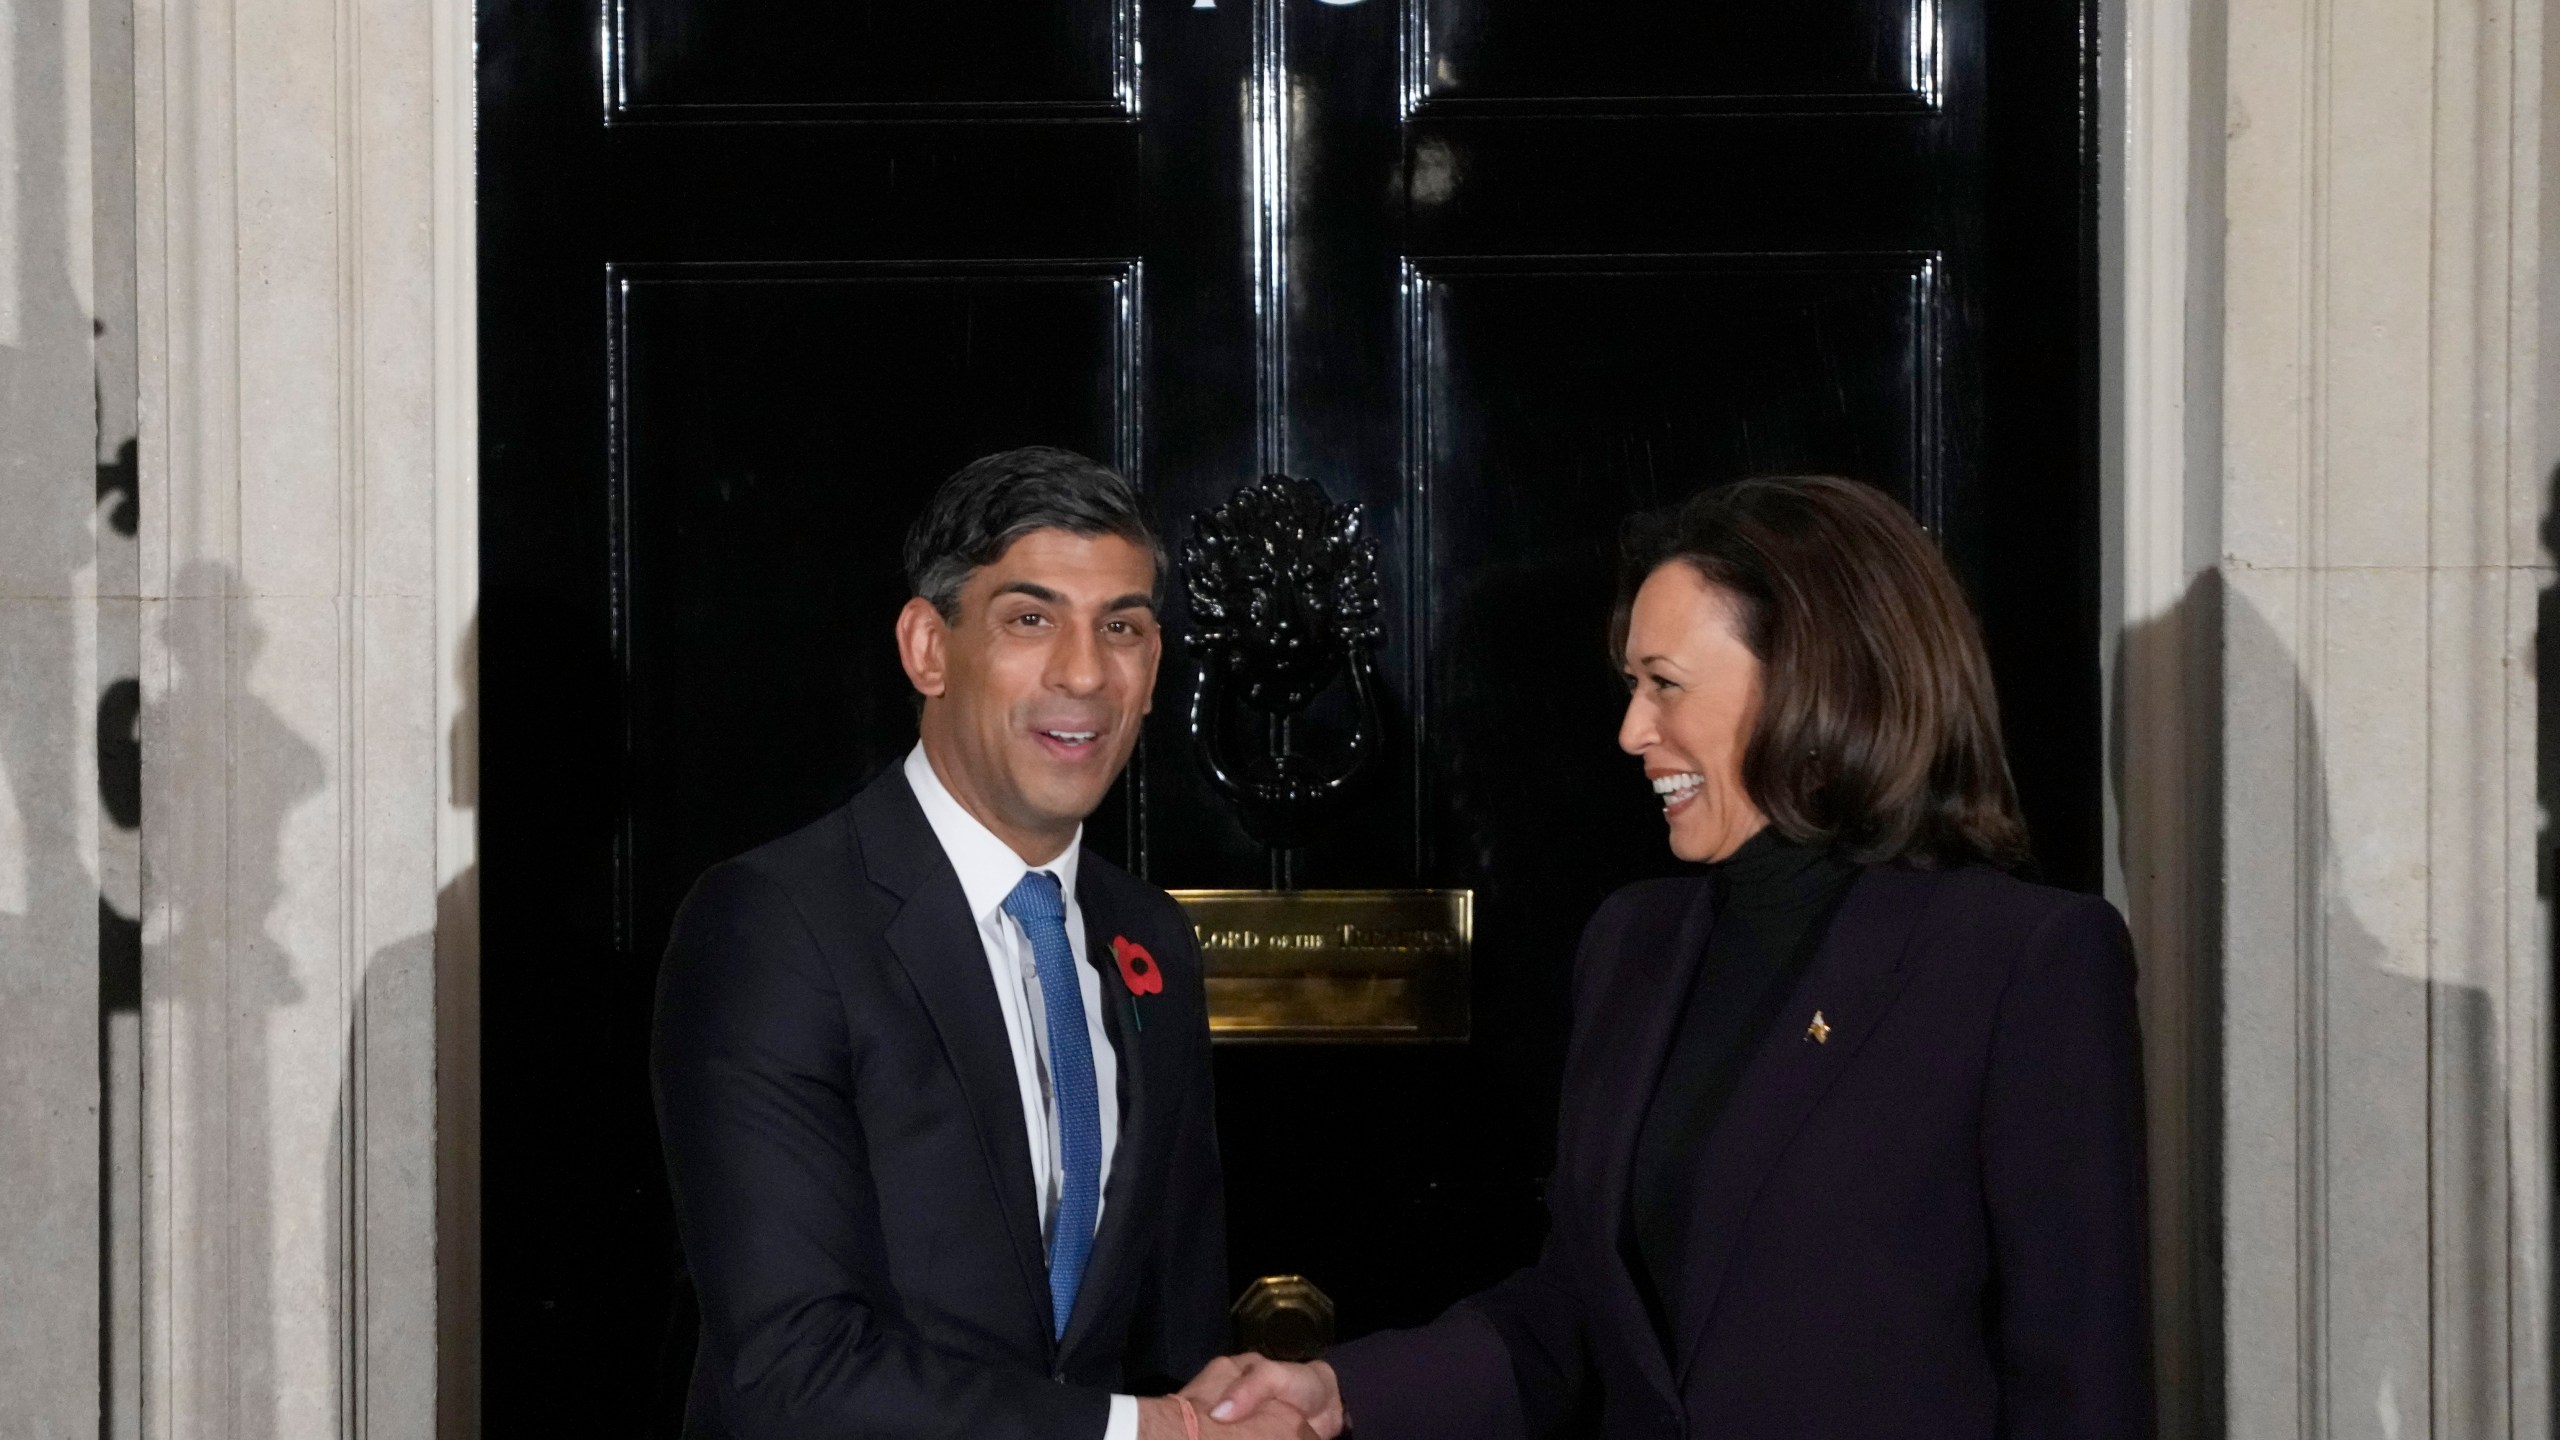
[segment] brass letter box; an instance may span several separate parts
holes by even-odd
[[[1178,890],[1170,893],[1188,911],[1205,963],[1212,1036],[1217,1041],[1405,1042],[1462,1041],[1469,1035],[1472,890]]]

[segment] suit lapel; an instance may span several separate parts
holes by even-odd
[[[924,1004],[968,1103],[987,1170],[1042,1336],[1048,1335],[1050,1309],[1046,1263],[1016,1073],[997,995],[960,883],[901,773],[894,769],[857,798],[851,821],[869,878],[904,900],[885,937]]]
[[[1909,977],[1906,948],[1931,895],[1925,876],[1899,868],[1872,867],[1855,883],[1802,979],[1740,1078],[1699,1159],[1700,1193],[1683,1287],[1693,1297],[1694,1333],[1677,1337],[1682,1385],[1695,1364],[1734,1251],[1754,1204],[1768,1177],[1825,1093],[1852,1062]],[[1807,1028],[1818,1010],[1829,1027],[1825,1042],[1814,1043]]]
[[[1134,1276],[1146,1239],[1155,1229],[1154,1198],[1142,1178],[1154,1172],[1149,1035],[1130,1026],[1130,996],[1113,956],[1111,939],[1131,934],[1108,881],[1089,860],[1079,873],[1078,900],[1086,926],[1086,962],[1099,970],[1104,1028],[1117,1058],[1120,1123],[1110,1172],[1104,1179],[1104,1206],[1094,1247],[1060,1346],[1061,1355],[1072,1354],[1127,1280]],[[1154,953],[1167,948],[1144,936],[1135,936]]]
[[[1627,1266],[1625,1239],[1633,1158],[1640,1128],[1667,1056],[1682,1003],[1703,960],[1714,911],[1712,885],[1700,882],[1685,909],[1666,912],[1650,932],[1629,935],[1605,996],[1594,1005],[1591,1035],[1622,1034],[1625,1043],[1600,1049],[1600,1069],[1586,1092],[1596,1109],[1586,1111],[1599,1168],[1594,1194],[1604,1209],[1591,1230],[1601,1241],[1602,1303],[1647,1377],[1666,1398],[1675,1398],[1670,1367]]]

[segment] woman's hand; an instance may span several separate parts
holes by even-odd
[[[1194,1400],[1196,1431],[1184,1420],[1178,1401],[1168,1398],[1140,1398],[1138,1440],[1190,1440],[1195,1433],[1201,1440],[1319,1440],[1299,1412],[1284,1403],[1272,1403],[1231,1423],[1218,1422],[1198,1413],[1198,1402]]]
[[[1275,1361],[1254,1353],[1215,1359],[1181,1392],[1215,1421],[1232,1422],[1247,1418],[1267,1402],[1276,1401],[1301,1414],[1320,1440],[1335,1440],[1347,1424],[1336,1377],[1331,1367],[1321,1360],[1303,1364]]]

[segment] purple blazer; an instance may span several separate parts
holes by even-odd
[[[1649,1323],[1628,1267],[1629,1183],[1635,1139],[1712,922],[1709,881],[1685,878],[1634,885],[1607,900],[1587,928],[1578,957],[1547,1244],[1540,1261],[1420,1329],[1373,1334],[1331,1352],[1357,1440],[1520,1440],[1540,1415],[1550,1430],[1624,1437],[2096,1440],[2153,1435],[2145,1280],[2144,1134],[2133,964],[2125,926],[2109,904],[1979,867],[1933,872],[1879,865],[1860,877],[1700,1153],[1700,1212],[1684,1268],[1695,1328],[1664,1347]]]

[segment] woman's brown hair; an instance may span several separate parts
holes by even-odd
[[[1975,861],[2016,868],[2030,852],[2001,740],[1997,703],[1977,621],[1934,543],[1899,504],[1871,487],[1831,476],[1753,478],[1710,488],[1675,509],[1638,517],[1626,530],[1611,649],[1622,656],[1635,593],[1664,564],[1683,563],[1733,599],[1743,641],[1762,664],[1762,703],[1741,767],[1748,794],[1782,834],[1800,842],[1836,845],[1860,863],[1894,861],[1937,868]]]

